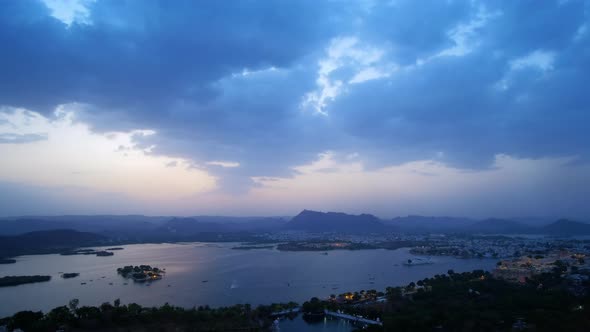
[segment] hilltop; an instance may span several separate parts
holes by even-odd
[[[327,212],[327,213],[308,210],[304,210],[291,219],[285,226],[286,229],[294,230],[298,230],[310,232],[345,232],[358,233],[377,232],[385,229],[385,225],[376,217],[370,214],[353,215],[335,212]]]
[[[385,221],[386,225],[393,227],[396,231],[403,232],[417,233],[424,232],[447,232],[460,230],[476,222],[475,220],[467,218],[453,217],[422,216],[418,215],[410,215],[405,217],[398,217]]]
[[[39,231],[13,236],[0,236],[0,257],[9,257],[19,255],[44,253],[53,252],[85,246],[91,246],[104,244],[107,240],[107,237],[97,234],[65,229],[60,229],[56,230]]]
[[[590,224],[585,223],[566,219],[561,219],[542,228],[542,232],[546,234],[557,235],[590,235]]]
[[[471,233],[500,234],[521,234],[532,233],[535,229],[532,227],[528,226],[516,221],[505,219],[489,218],[475,223],[468,226],[466,230]]]

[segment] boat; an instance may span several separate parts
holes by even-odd
[[[407,259],[407,261],[403,262],[403,265],[407,266],[424,265],[433,264],[434,262],[429,258],[415,258],[411,259]]]

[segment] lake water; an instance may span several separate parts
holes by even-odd
[[[218,306],[246,303],[254,305],[293,301],[301,303],[314,296],[321,297],[352,291],[372,289],[383,290],[388,286],[398,286],[453,269],[457,272],[493,268],[496,260],[458,259],[450,257],[433,257],[434,265],[404,266],[403,262],[414,257],[407,249],[387,250],[331,251],[327,255],[317,252],[282,252],[270,249],[248,250],[232,250],[233,243],[218,244],[190,243],[186,244],[144,244],[123,246],[124,250],[114,251],[115,255],[108,257],[84,256],[38,255],[17,257],[17,264],[0,265],[0,276],[15,275],[52,275],[51,281],[47,282],[0,288],[0,318],[24,310],[47,310],[67,303],[74,298],[80,299],[80,305],[96,305],[119,298],[124,304],[133,302],[148,306],[159,306],[167,302],[174,305],[188,307],[203,305]],[[146,264],[167,269],[164,278],[149,285],[126,280],[117,274],[116,269],[125,265],[135,265]],[[71,279],[62,279],[59,272],[78,272],[81,276]],[[302,323],[298,319],[282,324],[282,330],[288,330],[290,325]],[[316,326],[320,330],[324,329],[321,324]],[[339,328],[331,331],[348,331]]]
[[[340,319],[335,319],[326,317],[320,321],[311,323],[307,322],[303,319],[301,313],[298,316],[292,319],[285,317],[279,321],[280,332],[298,332],[303,331],[326,332],[349,332],[356,328],[354,324],[346,320]]]

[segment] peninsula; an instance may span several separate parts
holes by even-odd
[[[33,275],[35,276],[6,276],[0,278],[0,287],[16,286],[18,285],[32,283],[43,282],[51,280],[51,276]]]

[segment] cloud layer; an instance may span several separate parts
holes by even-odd
[[[77,104],[72,120],[87,127],[95,135],[149,129],[155,134],[130,136],[135,147],[156,158],[169,158],[168,169],[175,169],[174,160],[183,160],[215,180],[213,187],[224,195],[242,195],[270,184],[259,179],[298,179],[301,165],[312,165],[329,151],[332,159],[345,165],[352,154],[368,173],[416,162],[431,161],[459,171],[487,172],[498,167],[498,155],[520,160],[566,160],[570,163],[586,164],[590,154],[588,74],[590,70],[590,3],[586,1],[495,1],[434,1],[426,4],[414,1],[292,1],[279,4],[271,1],[130,1],[34,0],[4,2],[0,11],[0,106],[23,108],[49,120],[61,105]],[[50,139],[41,132],[4,131],[0,133],[0,144],[23,145]],[[584,172],[567,188],[573,192],[590,183]],[[561,163],[548,176],[561,178],[571,170]],[[586,208],[575,206],[576,215],[590,214]],[[10,179],[13,171],[5,171],[1,178]],[[367,202],[375,195],[365,194]]]

